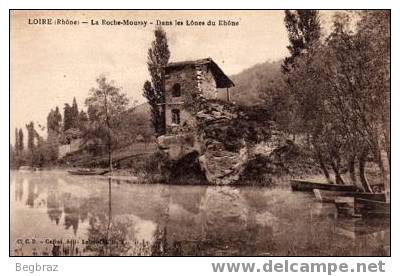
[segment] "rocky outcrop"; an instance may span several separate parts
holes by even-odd
[[[157,143],[160,149],[167,153],[171,160],[176,161],[189,154],[195,151],[200,152],[200,146],[197,138],[195,134],[191,133],[181,133],[183,134],[169,135],[165,135],[158,137]]]
[[[188,108],[192,114],[196,124],[196,128],[188,132],[176,135],[164,136],[159,137],[158,142],[161,149],[168,154],[171,160],[178,160],[188,154],[193,152],[197,152],[200,166],[207,180],[210,184],[221,185],[228,185],[237,183],[248,168],[248,164],[256,157],[261,155],[268,156],[272,154],[282,140],[281,133],[275,130],[273,123],[264,116],[262,109],[253,108],[245,110],[230,103],[217,100],[209,100],[199,96],[193,105]]]
[[[197,121],[197,135],[202,148],[199,160],[208,181],[213,184],[220,185],[228,185],[236,183],[240,178],[248,163],[251,157],[252,149],[258,140],[264,140],[269,134],[269,130],[265,127],[269,125],[256,126],[257,122],[250,117],[248,113],[234,105],[225,102],[200,99],[195,117]]]
[[[246,147],[243,147],[238,153],[232,152],[225,150],[206,150],[204,154],[199,157],[199,161],[207,179],[210,183],[218,185],[228,185],[234,183],[238,181],[248,161],[248,151]]]

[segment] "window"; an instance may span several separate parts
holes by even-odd
[[[175,124],[179,125],[180,123],[180,110],[176,109],[173,109],[172,112],[172,123]]]
[[[177,83],[173,85],[172,92],[172,96],[175,97],[180,97],[181,95],[181,88],[180,84]]]

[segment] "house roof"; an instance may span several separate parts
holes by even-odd
[[[170,71],[180,69],[187,66],[206,65],[210,68],[215,78],[216,82],[217,88],[226,88],[235,86],[232,80],[227,76],[225,74],[219,66],[210,58],[206,58],[204,59],[189,61],[173,62],[168,64],[164,67],[168,73],[168,71]]]

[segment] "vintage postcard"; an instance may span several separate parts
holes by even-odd
[[[61,10],[10,10],[10,256],[390,256],[390,10]]]

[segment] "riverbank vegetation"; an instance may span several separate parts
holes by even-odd
[[[390,23],[389,11],[361,11],[354,14],[338,13],[334,15],[332,32],[322,39],[319,23],[319,15],[317,11],[286,11],[285,20],[291,44],[288,48],[291,54],[282,65],[284,90],[289,92],[285,97],[285,105],[293,107],[286,109],[292,119],[287,120],[288,124],[282,124],[287,132],[307,137],[308,145],[327,180],[332,183],[329,170],[333,171],[335,183],[344,185],[343,172],[349,172],[351,184],[357,184],[359,179],[362,188],[368,192],[372,191],[366,172],[369,161],[379,167],[382,184],[388,185],[387,171],[390,167],[390,127],[389,123],[390,97]],[[357,18],[357,22],[352,22],[351,18]]]
[[[260,138],[261,125],[279,134],[284,142],[275,148],[267,159],[263,154],[255,155],[248,163],[240,180],[241,183],[273,183],[273,178],[321,175],[329,182],[340,184],[354,184],[368,192],[374,191],[374,184],[378,183],[389,191],[390,154],[390,13],[386,11],[363,11],[337,12],[332,18],[332,26],[323,30],[319,12],[314,10],[286,10],[284,22],[289,38],[289,55],[282,61],[262,63],[231,77],[237,86],[232,89],[232,98],[239,111],[247,115],[247,120],[228,128],[221,141],[230,142],[232,147],[241,142],[244,134],[254,140],[254,144],[264,145],[270,137]],[[71,104],[65,103],[62,116],[58,107],[50,111],[47,118],[47,137],[41,137],[33,122],[26,125],[27,141],[25,148],[23,129],[16,129],[14,146],[10,145],[11,169],[23,166],[39,167],[50,166],[112,167],[125,170],[130,174],[155,182],[198,183],[205,182],[196,156],[188,156],[178,162],[169,162],[158,149],[154,142],[156,137],[165,133],[164,124],[163,66],[169,62],[170,54],[166,33],[161,29],[156,29],[155,38],[148,52],[148,69],[151,80],[144,83],[143,96],[148,100],[146,112],[140,112],[117,85],[100,75],[96,84],[85,101],[85,110],[79,110],[75,98]],[[80,149],[59,158],[60,147],[77,138],[81,139]],[[109,165],[110,155],[114,155],[113,164]],[[217,129],[214,134],[221,135],[221,129]]]

